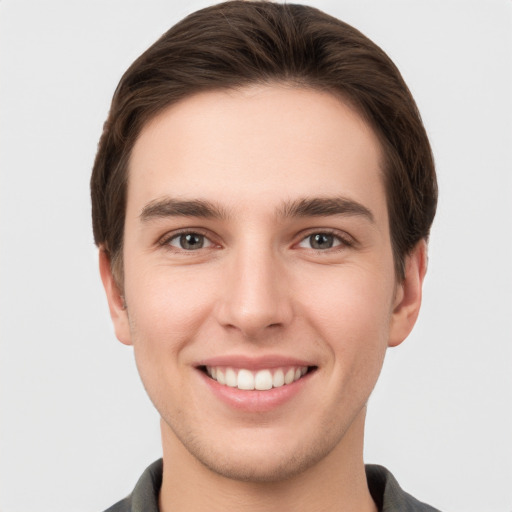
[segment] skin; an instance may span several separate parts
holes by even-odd
[[[124,280],[122,294],[113,277],[107,256],[100,250],[100,268],[118,340],[134,346],[137,365],[146,390],[161,415],[164,473],[160,501],[160,510],[224,510],[235,505],[241,510],[376,510],[367,488],[362,453],[366,403],[380,372],[387,347],[400,344],[413,327],[420,307],[422,283],[426,268],[426,248],[422,241],[406,259],[406,278],[399,284],[395,278],[381,163],[381,147],[375,134],[352,108],[328,93],[276,85],[203,93],[184,100],[161,113],[146,126],[135,144],[130,163],[124,246]],[[240,410],[221,401],[211,391],[204,374],[197,367],[198,361],[224,356],[299,358],[315,368],[290,399],[263,412]],[[341,198],[363,208],[337,213],[286,215],[299,200]],[[209,217],[191,207],[186,216],[151,207],[168,200],[213,202],[221,216]],[[203,235],[204,247],[192,250],[181,247],[179,236],[183,231]],[[312,246],[310,235],[324,233],[332,247]]]

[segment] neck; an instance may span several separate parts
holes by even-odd
[[[242,510],[246,512],[281,512],[286,509],[296,512],[309,512],[313,510],[320,512],[346,512],[350,511],[367,512],[376,512],[376,508],[368,489],[362,454],[365,410],[362,410],[340,442],[327,456],[304,471],[286,480],[269,482],[249,482],[230,479],[211,471],[189,453],[166,424],[162,420],[162,434],[164,461],[163,478],[159,501],[160,512],[187,512],[208,510],[214,512],[223,512],[227,510]]]

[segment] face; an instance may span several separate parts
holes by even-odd
[[[330,94],[282,86],[202,93],[172,106],[146,125],[134,147],[130,163],[124,246],[124,298],[120,297],[104,257],[101,269],[117,334],[121,341],[134,346],[136,362],[146,390],[161,415],[164,444],[181,447],[187,456],[225,477],[263,481],[282,479],[309,469],[361,439],[365,405],[378,376],[387,346],[399,343],[411,329],[417,314],[423,271],[422,255],[408,258],[406,280],[396,284],[381,164],[381,148],[374,133],[354,110]]]

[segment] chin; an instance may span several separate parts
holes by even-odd
[[[320,453],[312,454],[293,454],[292,456],[264,457],[260,455],[241,459],[239,455],[231,458],[226,457],[214,460],[210,457],[203,457],[200,461],[210,470],[223,477],[239,481],[258,483],[271,483],[278,482],[290,479],[314,466],[324,455]]]
[[[184,446],[187,451],[206,468],[219,476],[233,480],[256,483],[275,483],[291,479],[313,467],[326,457],[335,447],[338,443],[334,437],[324,436],[320,439],[316,439],[309,442],[288,444],[280,442],[245,442],[237,439],[227,440],[224,447],[217,443],[213,443],[205,446],[200,443],[194,442],[189,438]]]

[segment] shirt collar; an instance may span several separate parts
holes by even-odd
[[[439,512],[438,510],[417,500],[407,493],[403,491],[394,477],[385,467],[376,465],[366,465],[366,475],[370,492],[380,512]],[[158,497],[162,481],[163,465],[161,458],[147,468],[138,481],[131,495],[117,505],[105,512],[158,512]]]

